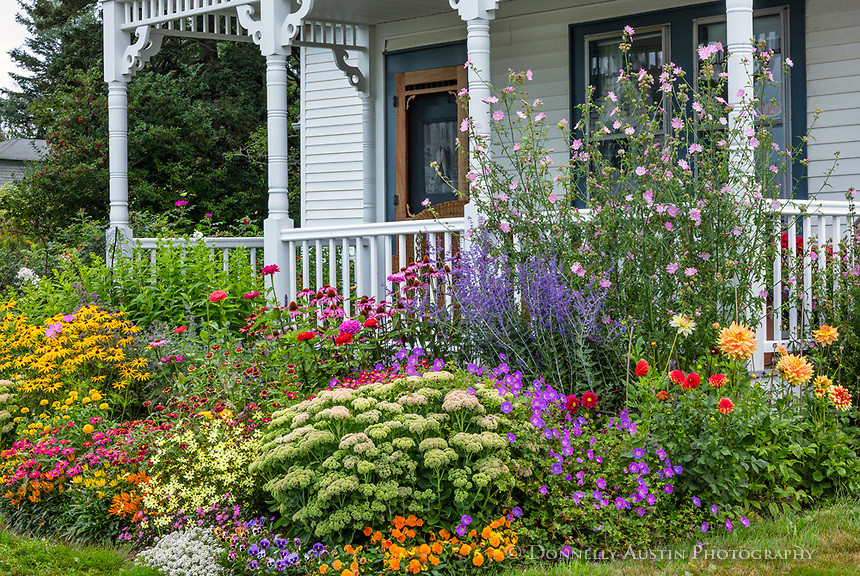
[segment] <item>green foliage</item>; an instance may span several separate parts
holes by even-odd
[[[251,473],[262,474],[291,534],[347,542],[366,526],[386,524],[399,515],[413,514],[423,519],[427,528],[451,528],[464,513],[483,520],[497,517],[505,494],[512,488],[508,442],[501,433],[506,425],[505,419],[496,415],[500,401],[495,389],[464,374],[429,372],[424,375],[365,385],[356,389],[342,388],[323,391],[316,397],[274,414],[259,459],[250,467]],[[468,384],[474,388],[474,396],[464,389]]]

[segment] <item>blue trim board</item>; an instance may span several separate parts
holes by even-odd
[[[627,24],[637,28],[668,24],[670,28],[670,60],[685,70],[693,70],[696,47],[693,43],[693,19],[725,15],[725,2],[716,2],[707,4],[644,13],[617,18],[569,25],[570,83],[570,116],[574,125],[580,118],[575,106],[585,101],[585,87],[581,79],[586,73],[585,36],[604,33],[620,30]],[[786,55],[793,60],[794,66],[790,75],[790,106],[791,114],[790,131],[792,144],[802,146],[799,158],[793,162],[791,175],[794,182],[794,195],[798,198],[807,198],[808,190],[805,167],[799,160],[806,157],[806,144],[800,139],[807,132],[807,116],[805,38],[805,0],[754,0],[754,10],[788,6],[788,37],[786,41]]]
[[[464,64],[468,57],[465,41],[461,41],[412,49],[384,52],[385,66],[385,112],[384,116],[385,126],[385,159],[386,221],[393,221],[395,217],[394,197],[396,192],[396,173],[395,110],[393,103],[395,88],[395,77],[397,73],[460,65]]]

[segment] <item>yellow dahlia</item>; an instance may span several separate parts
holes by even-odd
[[[722,352],[728,357],[733,360],[747,360],[757,348],[757,344],[754,333],[745,325],[732,322],[731,326],[721,330],[718,339],[718,344]]]
[[[851,405],[851,397],[847,389],[841,386],[835,386],[830,389],[829,396],[831,404],[838,410],[843,411],[847,410]]]
[[[837,328],[825,324],[820,326],[818,330],[813,331],[815,341],[823,346],[829,345],[836,341],[839,335]]]
[[[678,330],[679,334],[686,336],[690,336],[696,327],[696,322],[685,315],[678,314],[673,316],[670,325]]]
[[[777,369],[780,373],[783,379],[794,385],[800,385],[806,383],[811,379],[813,372],[813,367],[808,363],[804,357],[791,354],[788,354],[781,357],[777,365]]]

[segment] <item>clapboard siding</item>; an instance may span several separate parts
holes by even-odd
[[[823,110],[812,131],[813,141],[808,145],[810,194],[823,186],[826,174],[833,167],[833,152],[840,151],[840,159],[829,180],[832,189],[821,193],[820,198],[842,199],[847,188],[860,186],[860,2],[849,0],[807,0],[806,12],[807,44],[807,106],[810,123],[813,119],[815,108]]]
[[[361,103],[356,91],[348,82],[343,72],[336,68],[331,50],[302,48],[301,136],[302,146],[302,226],[307,227],[356,224],[363,221],[362,204],[362,144]]]

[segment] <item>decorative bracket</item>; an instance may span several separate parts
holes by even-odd
[[[147,25],[136,27],[135,34],[138,39],[124,50],[122,60],[122,72],[124,76],[133,77],[160,49],[163,38],[163,34]]]
[[[289,13],[286,18],[281,30],[282,35],[281,40],[281,45],[286,46],[290,45],[292,40],[297,36],[302,27],[302,22],[312,9],[314,4],[314,0],[297,0],[299,4],[299,9],[295,12]]]
[[[332,50],[337,68],[345,73],[350,84],[360,93],[365,93],[368,91],[366,71],[362,71],[359,67],[352,66],[345,61],[348,56],[347,50],[340,48],[333,48]]]
[[[495,11],[498,7],[500,0],[449,0],[450,7],[458,12],[461,19],[465,21],[477,19],[479,18],[489,20],[494,19]]]
[[[237,7],[237,13],[240,25],[248,31],[248,36],[252,39],[255,44],[260,45],[262,40],[262,24],[260,20],[252,18],[255,11],[254,7],[247,5],[242,5]]]

